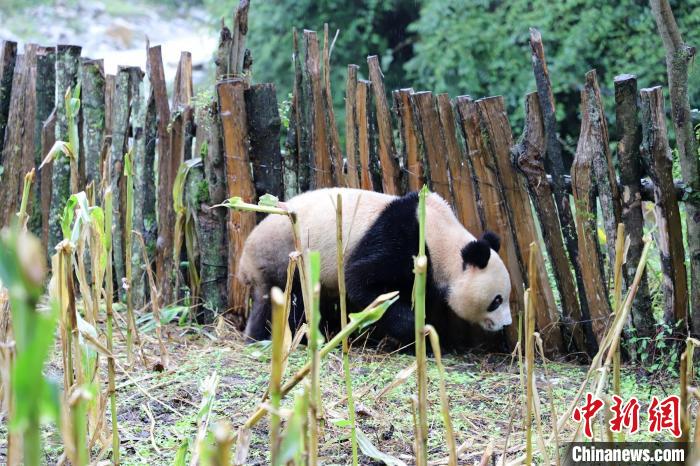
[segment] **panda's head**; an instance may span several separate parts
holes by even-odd
[[[503,262],[497,253],[500,247],[500,239],[493,232],[486,232],[479,240],[471,241],[461,249],[462,271],[450,284],[448,294],[448,305],[463,319],[478,324],[486,330],[497,331],[512,323],[509,301],[511,286],[509,275]]]

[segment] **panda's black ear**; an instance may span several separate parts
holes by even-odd
[[[497,252],[499,251],[500,247],[500,237],[495,233],[491,231],[487,230],[482,234],[481,240],[485,241],[489,244],[490,248]]]
[[[468,243],[464,248],[463,246],[461,253],[463,261],[463,270],[468,265],[474,265],[482,269],[486,267],[490,258],[491,250],[489,243],[482,239]]]

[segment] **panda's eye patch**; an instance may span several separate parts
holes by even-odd
[[[492,312],[494,311],[502,304],[503,300],[501,296],[502,295],[497,295],[491,303],[487,309],[487,312]]]

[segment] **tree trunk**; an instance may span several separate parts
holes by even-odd
[[[394,104],[399,122],[400,136],[402,144],[402,152],[401,156],[404,162],[404,166],[407,172],[407,189],[410,191],[419,191],[425,183],[425,179],[423,167],[424,161],[420,145],[420,140],[417,133],[417,125],[416,116],[411,102],[413,91],[414,90],[409,88],[393,91]]]
[[[642,138],[641,151],[650,168],[650,175],[655,185],[655,211],[658,230],[658,242],[664,279],[663,286],[665,299],[664,318],[667,324],[673,328],[679,322],[683,321],[681,333],[687,335],[688,325],[688,294],[684,246],[679,208],[673,192],[673,184],[672,171],[673,163],[667,137],[662,88],[658,86],[641,90],[642,126]]]
[[[510,156],[513,143],[510,125],[506,116],[503,98],[499,96],[481,99],[476,102],[481,122],[482,131],[487,137],[485,146],[487,155],[490,159],[486,164],[493,164],[503,200],[501,208],[508,216],[511,226],[517,226],[517,235],[513,231],[514,248],[525,285],[535,289],[534,297],[537,311],[536,316],[538,329],[544,340],[544,349],[552,354],[563,352],[564,348],[559,325],[559,316],[550,285],[548,281],[543,256],[538,252],[535,257],[535,267],[536,277],[528,276],[528,266],[524,259],[530,250],[531,244],[538,243],[537,231],[524,180],[514,167]]]
[[[698,159],[698,147],[694,131],[688,96],[688,79],[689,69],[694,63],[696,47],[684,43],[671,9],[668,0],[651,0],[650,4],[666,51],[666,60],[672,117],[679,154],[679,158],[683,180],[693,193],[686,200],[686,232],[690,261],[690,305],[693,321],[692,329],[695,336],[700,335],[700,163]]]
[[[622,194],[622,219],[629,242],[625,266],[627,287],[631,286],[641,255],[643,246],[644,221],[642,207],[641,180],[643,173],[639,148],[641,143],[641,130],[638,112],[636,76],[630,75],[620,75],[615,78],[616,121],[620,138],[618,145],[618,156]],[[655,325],[649,293],[646,271],[645,269],[633,302],[632,313],[632,322],[638,336],[650,338],[653,334]]]
[[[567,342],[568,352],[584,351],[591,355],[595,353],[595,338],[589,321],[583,321],[578,300],[576,287],[561,233],[561,227],[551,187],[546,175],[544,164],[545,148],[544,126],[537,93],[531,93],[526,96],[525,107],[525,126],[521,140],[512,150],[519,168],[524,173],[532,202],[539,217],[543,240],[552,265],[552,270],[560,295],[564,321],[575,344],[574,348]],[[588,346],[585,344],[588,337]]]
[[[77,83],[81,47],[69,45],[58,45],[57,49],[56,64],[56,82],[55,103],[56,113],[55,140],[60,141],[68,141],[68,125],[65,102],[65,96],[67,89],[73,91]],[[65,203],[71,194],[71,164],[67,157],[61,155],[55,159],[52,165],[52,187],[49,217],[49,251],[53,251],[55,247],[63,238],[60,221]]]
[[[230,80],[217,83],[224,146],[225,168],[228,197],[239,196],[246,202],[255,202],[255,191],[251,174],[248,150],[249,144],[244,92],[245,82],[241,80]],[[249,292],[248,287],[239,281],[237,275],[238,262],[245,240],[255,226],[255,214],[251,212],[245,212],[230,210],[227,226],[227,230],[229,246],[228,261],[228,276],[227,285],[229,292],[229,308],[240,318],[245,315]]]
[[[378,151],[381,168],[383,192],[390,194],[400,194],[400,175],[396,152],[393,137],[391,115],[386,99],[386,94],[384,86],[382,73],[377,56],[374,55],[367,58],[369,73],[372,84],[372,89],[374,94],[378,132]]]

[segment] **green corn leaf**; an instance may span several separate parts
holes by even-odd
[[[378,306],[356,313],[349,314],[349,318],[351,322],[358,321],[360,322],[358,330],[361,330],[378,321],[384,314],[391,304],[398,300],[399,296],[393,298],[384,302]]]

